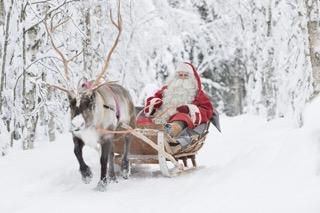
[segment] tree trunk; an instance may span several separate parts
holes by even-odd
[[[234,91],[234,115],[239,115],[243,113],[243,99],[242,101],[243,95],[242,88],[243,83],[239,75],[237,75],[233,77],[233,87],[232,87]]]
[[[56,137],[55,132],[55,126],[54,115],[51,111],[49,114],[48,130],[49,141],[51,142],[55,141]]]
[[[55,141],[56,137],[55,131],[56,133],[56,128],[54,112],[53,113],[52,109],[48,109],[49,116],[48,125],[47,123],[48,127],[48,131],[49,141],[51,142]],[[52,100],[52,95],[54,91],[51,89],[49,89],[48,94],[48,101],[51,102]]]
[[[317,10],[319,9],[317,4],[316,1],[312,0],[306,0],[305,2],[307,10],[308,20],[307,26],[309,38],[309,51],[312,67],[314,82],[314,92],[319,94],[320,90],[320,52],[318,51],[320,47],[320,39],[319,22],[317,19],[313,19],[311,16],[313,10]]]
[[[5,19],[4,21],[5,15],[4,4],[4,0],[0,0],[0,26],[5,24],[4,23]]]
[[[5,31],[5,36],[3,49],[2,62],[1,70],[0,87],[0,114],[2,113],[3,109],[3,103],[4,99],[3,97],[3,93],[5,82],[5,73],[6,65],[7,51],[9,40],[9,33],[10,27],[9,29],[10,23],[11,15],[13,4],[13,0],[11,0],[10,6],[7,14],[6,21],[5,26],[6,24]],[[3,0],[0,5],[1,8],[1,4],[3,8]]]
[[[269,2],[267,10],[267,22],[266,20],[267,26],[267,37],[271,37],[272,29],[272,8],[271,6],[272,0],[269,0]]]
[[[92,57],[89,49],[91,46],[91,37],[90,22],[91,24],[90,17],[90,8],[85,8],[84,26],[86,35],[86,37],[83,41],[83,60],[84,70],[87,75],[89,78],[90,80],[93,76],[92,75],[92,62],[93,58]]]
[[[1,27],[0,32],[1,33],[0,36],[3,33],[1,29],[2,29],[5,24],[5,11],[4,4],[3,0],[0,0],[0,29]],[[3,41],[4,40],[0,39],[0,58],[2,58],[2,51],[3,45]]]
[[[22,47],[23,71],[23,102],[25,117],[25,126],[23,136],[24,136],[23,141],[23,149],[33,149],[34,145],[36,129],[39,116],[37,112],[34,112],[37,104],[36,101],[36,86],[33,82],[27,81],[27,72],[26,68],[27,60],[27,53],[31,55],[31,62],[35,60],[37,51],[39,47],[37,43],[37,32],[35,29],[31,28],[27,30],[23,26]],[[22,5],[22,17],[21,22],[24,26],[25,19],[26,14],[27,15],[25,10],[26,6]],[[28,41],[29,48],[27,50],[27,36],[31,38]]]
[[[310,57],[312,66],[314,82],[314,86],[315,92],[319,93],[320,91],[320,52],[317,51],[318,48],[319,50],[320,44],[320,33],[318,29],[319,22],[317,21],[309,21],[307,25],[309,37],[309,45]]]
[[[4,4],[3,0],[0,0],[0,28],[3,28],[3,25],[5,25],[5,11]],[[0,58],[2,58],[2,53],[3,43],[2,39],[0,39]],[[0,31],[1,34],[3,32],[1,31]]]

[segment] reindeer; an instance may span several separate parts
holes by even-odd
[[[121,130],[121,124],[126,124],[135,127],[135,112],[132,100],[127,90],[121,86],[117,84],[109,82],[100,82],[105,74],[109,64],[111,56],[118,43],[122,30],[122,22],[120,10],[120,0],[118,6],[118,18],[117,23],[113,20],[111,10],[110,11],[110,18],[113,25],[117,28],[118,32],[116,39],[107,56],[104,61],[103,67],[96,80],[84,82],[76,91],[71,91],[62,87],[46,84],[50,86],[63,91],[67,93],[70,106],[72,125],[71,129],[74,145],[74,153],[79,163],[82,179],[85,183],[89,183],[92,178],[92,172],[90,168],[84,161],[82,152],[84,145],[90,145],[95,147],[100,146],[101,154],[100,160],[101,168],[100,180],[97,185],[97,190],[101,191],[105,191],[108,183],[108,179],[116,181],[114,169],[114,163],[113,142],[120,137],[115,137],[114,132]],[[121,169],[123,178],[128,178],[129,172],[129,165],[128,156],[131,138],[130,133],[123,134],[125,142]],[[66,80],[68,80],[68,63],[80,54],[78,54],[68,60],[55,44],[47,23],[47,15],[45,21],[45,27],[54,50],[58,53],[64,65],[64,71]],[[110,134],[105,134],[105,130],[109,130]]]
[[[72,129],[74,144],[74,151],[80,165],[80,172],[85,183],[90,182],[92,175],[91,171],[84,161],[82,155],[82,150],[84,143],[94,147],[98,145],[101,146],[101,159],[100,157],[101,169],[100,180],[97,187],[98,190],[105,190],[108,180],[106,176],[108,162],[109,160],[109,178],[115,181],[116,179],[114,171],[113,154],[113,140],[118,140],[112,133],[104,134],[104,131],[99,131],[100,129],[115,130],[121,130],[121,123],[127,124],[133,127],[135,126],[135,114],[133,102],[127,90],[117,84],[106,83],[95,87],[91,87],[90,82],[86,82],[81,87],[85,89],[78,100],[75,98],[69,97],[71,111],[73,112]],[[131,139],[131,136],[128,132],[124,137],[125,141],[124,152],[121,169],[123,178],[128,178],[129,172],[129,163],[128,159],[129,147]]]

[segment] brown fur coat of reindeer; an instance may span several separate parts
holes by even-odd
[[[104,61],[103,68],[95,81],[86,82],[76,91],[71,91],[62,87],[48,84],[50,86],[63,91],[67,93],[70,105],[72,124],[71,130],[73,137],[75,155],[79,163],[82,179],[85,183],[89,183],[92,178],[92,172],[90,168],[85,162],[83,158],[83,148],[85,144],[95,146],[100,146],[101,150],[100,162],[101,168],[100,180],[97,186],[97,190],[101,191],[105,191],[109,179],[116,180],[114,169],[114,163],[113,142],[115,138],[115,133],[105,134],[105,131],[98,131],[99,129],[115,131],[120,130],[122,123],[129,125],[133,128],[135,127],[135,114],[133,102],[127,90],[121,86],[113,83],[101,82],[105,74],[109,64],[111,56],[118,43],[122,28],[122,22],[120,10],[120,0],[119,1],[118,7],[117,24],[113,19],[110,10],[110,16],[112,24],[117,28],[118,33],[115,41]],[[47,22],[48,12],[44,20],[47,33],[53,47],[61,59],[64,69],[65,79],[68,83],[69,78],[68,71],[68,64],[76,57],[80,55],[80,53],[68,60],[55,44],[51,32],[59,26],[57,26],[49,28]],[[128,154],[131,137],[129,133],[121,136],[123,136],[125,140],[124,152],[121,169],[123,178],[128,178],[129,170]]]

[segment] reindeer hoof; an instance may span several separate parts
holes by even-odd
[[[92,178],[93,177],[82,177],[82,179],[83,183],[88,184],[91,182]]]
[[[114,183],[118,183],[118,181],[116,177],[117,176],[110,176],[109,179],[109,183],[114,182]]]
[[[86,184],[90,183],[92,179],[93,176],[91,171],[90,167],[86,167],[85,169],[80,169],[80,172],[82,177],[82,181]]]
[[[128,179],[131,174],[131,166],[129,162],[130,161],[124,161],[122,162],[121,171],[121,175],[123,178],[124,179]]]
[[[128,179],[130,175],[131,171],[130,173],[130,169],[124,169],[121,171],[121,175],[124,179]]]
[[[105,192],[107,189],[107,182],[104,178],[104,180],[100,180],[97,185],[95,189],[98,190],[96,191]]]

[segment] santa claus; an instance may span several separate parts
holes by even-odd
[[[194,128],[200,124],[208,122],[213,115],[213,107],[207,95],[203,92],[199,75],[191,63],[184,63],[178,64],[174,77],[170,80],[168,84],[163,87],[152,96],[147,98],[145,102],[144,113],[146,117],[152,117],[155,124],[164,124],[171,136],[177,136],[185,127]]]

